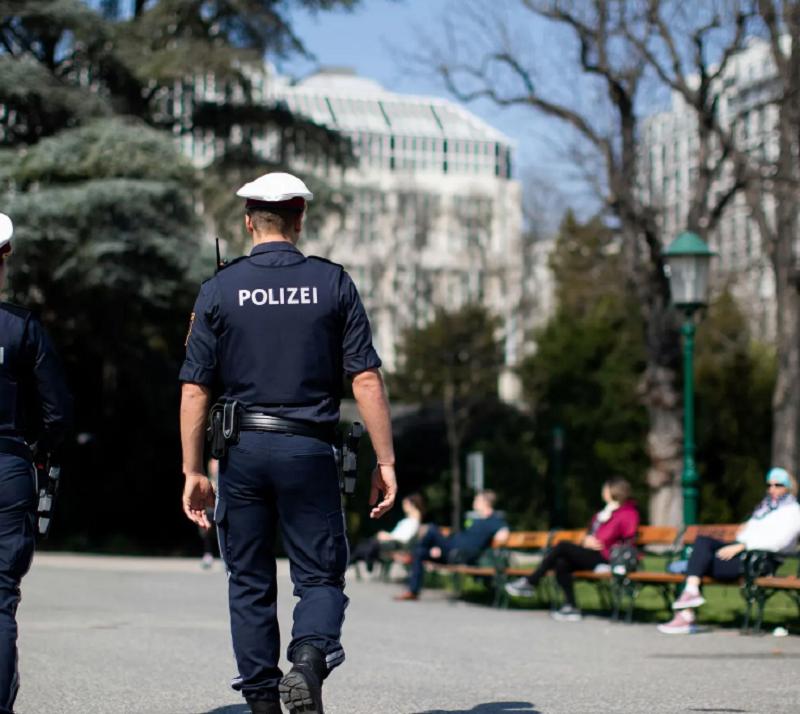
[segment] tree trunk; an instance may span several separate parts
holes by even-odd
[[[455,386],[449,378],[445,384],[444,407],[447,437],[450,455],[451,487],[452,509],[451,514],[451,527],[454,534],[460,531],[461,517],[461,487],[460,464],[460,440],[456,423],[455,406]]]
[[[650,490],[649,509],[649,524],[679,526],[683,520],[682,478],[683,466],[683,413],[680,383],[681,351],[680,335],[668,310],[669,294],[659,267],[650,267],[649,276],[638,283],[636,294],[642,309],[645,332],[646,369],[640,384],[640,394],[648,412],[650,427],[645,447],[651,462],[646,479]]]
[[[773,395],[773,421],[772,464],[786,469],[795,474],[800,471],[798,460],[798,434],[800,430],[800,333],[800,293],[798,289],[795,262],[792,253],[792,240],[794,231],[787,226],[780,226],[774,257],[774,266],[776,281],[777,321],[777,372],[775,389]],[[781,228],[789,232],[784,234]]]

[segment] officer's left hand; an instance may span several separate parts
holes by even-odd
[[[397,486],[394,466],[388,465],[379,465],[374,471],[372,477],[370,496],[369,503],[372,508],[370,516],[373,520],[381,517],[393,507],[397,492]],[[378,504],[378,499],[382,492],[383,498]]]
[[[207,477],[201,473],[187,473],[183,496],[183,509],[188,518],[193,522],[204,529],[209,530],[211,526],[206,514],[206,507],[213,508],[215,504],[215,498],[213,486]]]

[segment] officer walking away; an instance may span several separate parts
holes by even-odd
[[[229,604],[233,645],[239,673],[231,686],[242,693],[254,714],[280,714],[279,696],[290,712],[323,714],[322,682],[346,658],[340,640],[347,599],[344,593],[348,548],[334,443],[345,374],[352,379],[354,395],[379,461],[371,479],[371,518],[379,518],[393,506],[397,489],[388,402],[368,319],[355,285],[341,266],[320,258],[304,256],[296,246],[311,193],[300,179],[285,173],[271,173],[245,185],[237,194],[245,199],[245,224],[255,243],[251,253],[228,264],[202,286],[190,323],[182,381],[181,428],[185,482],[183,508],[192,522],[210,528],[205,508],[213,503],[214,491],[203,471],[203,444],[210,404],[210,387],[221,377],[225,397],[211,409],[212,455],[220,454],[218,499],[214,516],[229,577]],[[278,520],[289,560],[297,603],[287,657],[293,666],[285,676],[279,668],[280,640],[276,610],[277,593],[274,548]]]
[[[20,582],[31,566],[34,550],[37,501],[33,463],[34,458],[44,461],[65,436],[72,418],[72,402],[57,355],[38,322],[23,308],[0,302],[0,714],[12,714],[19,686],[16,613],[20,598]],[[5,288],[8,258],[11,254],[12,221],[5,215],[0,213],[0,292]],[[24,439],[37,431],[38,435],[34,453]]]

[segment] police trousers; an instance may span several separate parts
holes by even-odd
[[[29,570],[33,557],[35,541],[36,498],[33,469],[25,459],[0,452],[0,714],[12,714],[19,686],[16,612],[21,597],[20,588],[21,579]]]
[[[325,654],[329,672],[345,660],[340,638],[348,598],[344,595],[344,577],[349,557],[338,470],[331,445],[310,437],[278,433],[246,431],[220,464],[218,499],[214,518],[218,527],[221,555],[228,571],[229,601],[233,647],[240,675],[231,684],[248,699],[274,700],[278,698],[280,639],[276,608],[277,594],[275,548],[277,526],[280,521],[283,544],[289,559],[295,597],[301,598],[294,611],[294,625],[287,655],[290,662],[297,647],[310,644]]]

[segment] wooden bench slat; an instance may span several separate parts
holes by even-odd
[[[790,590],[800,590],[800,577],[796,576],[787,576],[783,577],[763,577],[755,580],[755,584],[760,587],[773,589]]]
[[[688,526],[685,531],[682,538],[684,545],[693,545],[698,537],[703,536],[711,537],[726,542],[731,542],[735,541],[736,533],[740,526],[737,524],[714,524],[710,525],[700,525]]]
[[[638,530],[636,539],[637,545],[673,545],[676,540],[678,535],[678,531],[677,527],[658,526],[640,526]]]
[[[549,532],[544,531],[542,532],[511,532],[504,546],[510,549],[542,549],[547,546],[550,536]]]

